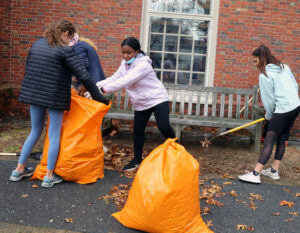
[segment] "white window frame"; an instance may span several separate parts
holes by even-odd
[[[208,39],[205,75],[205,81],[204,86],[213,86],[214,82],[215,63],[216,53],[217,38],[218,28],[219,8],[220,0],[211,0],[210,15],[201,15],[178,13],[154,12],[150,12],[150,0],[143,0],[142,18],[141,22],[140,35],[141,46],[143,50],[147,53],[149,53],[148,48],[149,37],[150,31],[150,17],[166,17],[166,13],[170,18],[179,19],[185,19],[198,20],[209,21]]]

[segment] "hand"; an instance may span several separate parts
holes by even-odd
[[[86,89],[82,84],[78,89],[78,95],[80,96],[84,96],[84,94],[87,90]]]
[[[100,81],[99,80],[96,84],[96,85],[100,90],[101,86],[100,83],[102,82]]]

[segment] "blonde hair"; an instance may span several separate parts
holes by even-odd
[[[67,45],[65,41],[62,39],[61,34],[65,32],[68,32],[68,36],[71,37],[76,31],[76,30],[73,24],[67,20],[61,20],[56,23],[49,26],[45,32],[45,37],[47,40],[49,45],[52,46],[63,46]]]
[[[83,41],[87,43],[92,47],[96,50],[94,51],[98,51],[98,49],[94,42],[87,38],[83,37],[80,36],[79,39],[81,41]]]

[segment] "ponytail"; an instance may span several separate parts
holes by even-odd
[[[63,46],[67,45],[65,41],[62,38],[61,34],[65,32],[68,32],[68,36],[72,37],[71,36],[76,32],[76,30],[72,23],[66,20],[62,20],[58,22],[49,26],[47,30],[45,32],[45,37],[47,40],[49,45],[52,46]]]

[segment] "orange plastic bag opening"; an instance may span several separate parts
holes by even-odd
[[[153,233],[201,233],[209,233],[213,232],[206,226],[200,215],[199,184],[199,164],[183,147],[175,142],[176,139],[168,139],[165,143],[159,146],[151,152],[149,156],[143,161],[135,177],[126,203],[123,209],[119,212],[112,214],[118,221],[127,227]]]
[[[72,89],[70,110],[65,112],[61,131],[60,148],[54,172],[59,175],[65,180],[72,181],[83,184],[95,182],[100,178],[104,178],[104,156],[101,132],[100,126],[101,126],[103,118],[110,108],[110,105],[106,105],[96,101],[79,96]],[[47,133],[45,139],[42,159],[40,164],[36,168],[34,173],[32,179],[38,179],[43,180],[47,169],[47,155],[49,146],[48,129],[48,123],[47,126]]]

